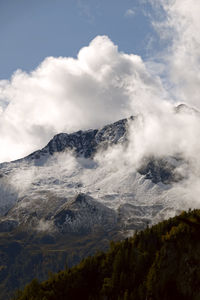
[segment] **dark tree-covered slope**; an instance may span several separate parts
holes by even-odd
[[[68,268],[56,274],[52,274],[47,281],[40,283],[35,279],[25,287],[24,291],[18,293],[15,299],[20,300],[33,300],[93,299],[118,299],[156,300],[181,299],[200,300],[200,210],[193,210],[195,211],[184,212],[179,216],[170,219],[138,233],[133,237],[117,243],[111,243],[110,250],[106,253],[98,253],[94,256],[84,259],[81,263],[74,267]]]

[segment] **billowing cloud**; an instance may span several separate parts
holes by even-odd
[[[149,0],[158,11],[159,6],[161,9],[161,21],[154,22],[155,27],[158,31],[161,37],[168,40],[168,47],[164,51],[164,61],[169,78],[175,97],[183,101],[191,104],[197,107],[200,107],[199,95],[200,93],[200,50],[199,52],[200,44],[200,20],[199,16],[200,6],[200,2],[195,0],[188,1],[186,0],[177,0],[173,1],[169,0],[165,1],[157,0]]]
[[[118,47],[106,36],[98,36],[88,46],[81,49],[76,59],[68,57],[48,57],[31,74],[19,70],[14,73],[10,81],[0,80],[0,161],[13,160],[24,156],[45,145],[54,134],[61,132],[70,132],[81,129],[96,128],[119,119],[132,115],[142,114],[144,119],[144,132],[137,138],[138,144],[142,143],[140,157],[144,149],[163,153],[163,148],[171,153],[179,152],[178,145],[188,149],[188,145],[197,144],[192,142],[186,143],[180,128],[184,128],[187,135],[193,137],[197,130],[196,119],[175,117],[173,113],[174,98],[178,102],[184,102],[199,108],[200,66],[200,55],[198,49],[200,43],[199,22],[198,13],[200,6],[195,0],[191,0],[189,7],[186,0],[167,1],[153,0],[147,0],[157,7],[162,8],[162,21],[154,21],[155,27],[163,38],[168,39],[168,48],[164,51],[160,65],[151,60],[144,62],[141,57],[133,54],[129,55],[118,51]],[[162,83],[164,77],[159,77],[161,72],[165,75],[164,82],[165,90]]]
[[[147,70],[144,63],[140,57],[136,55],[128,55],[118,51],[117,47],[107,36],[98,36],[91,42],[89,46],[81,49],[76,59],[65,57],[47,57],[38,68],[29,74],[19,70],[14,73],[10,81],[0,81],[0,101],[1,105],[0,124],[0,161],[11,160],[19,158],[45,145],[54,134],[61,132],[70,132],[81,129],[98,127],[110,122],[126,117],[139,110],[144,109],[145,105],[140,104],[145,103],[153,108],[153,103],[161,99],[163,93],[160,79],[152,76]]]

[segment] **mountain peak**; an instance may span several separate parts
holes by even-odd
[[[29,155],[24,159],[28,160],[36,160],[36,164],[38,159],[45,161],[48,156],[53,154],[57,152],[69,151],[73,151],[76,156],[81,156],[85,158],[93,157],[99,148],[107,149],[110,146],[126,140],[128,122],[134,120],[134,117],[130,117],[129,119],[123,119],[116,122],[112,124],[107,125],[100,129],[92,129],[84,131],[80,130],[76,132],[68,134],[69,133],[61,133],[54,136],[50,141],[43,149],[36,151]]]
[[[179,105],[175,107],[175,112],[178,113],[196,114],[200,114],[199,110],[195,109],[197,108],[191,107],[183,103],[179,104]]]

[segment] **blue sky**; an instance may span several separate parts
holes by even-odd
[[[118,45],[120,51],[137,54],[144,59],[157,50],[154,47],[158,48],[158,41],[157,36],[152,27],[150,18],[148,16],[151,11],[150,6],[142,1],[131,0],[58,0],[0,0],[0,34],[1,38],[0,55],[0,79],[9,79],[13,72],[19,68],[26,71],[30,71],[37,67],[43,60],[46,56],[70,56],[75,57],[80,49],[84,46],[88,45],[90,41],[98,35],[108,35],[113,42]]]

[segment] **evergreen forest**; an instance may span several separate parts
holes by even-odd
[[[159,223],[142,231],[134,233],[134,236],[119,242],[111,242],[108,252],[98,252],[94,255],[83,260],[76,266],[69,268],[66,265],[65,270],[56,273],[49,274],[48,280],[41,282],[35,279],[25,287],[23,291],[17,291],[14,300],[75,300],[79,299],[84,300],[96,300],[100,299],[111,300],[179,300],[200,300],[200,210],[190,210],[187,212],[182,212],[181,215]]]

